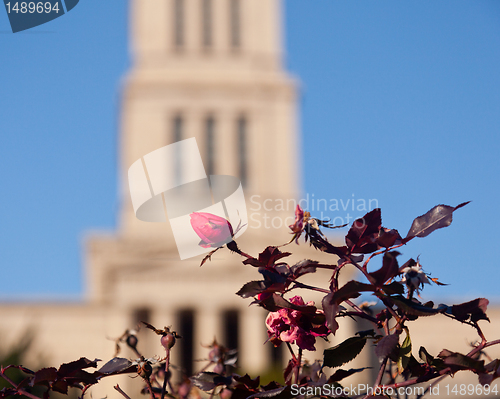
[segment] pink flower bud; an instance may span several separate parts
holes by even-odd
[[[301,233],[304,227],[304,212],[300,206],[301,205],[297,204],[295,212],[295,223],[289,226],[293,233]]]
[[[231,241],[233,234],[233,230],[229,221],[221,217],[209,213],[199,212],[190,213],[191,220],[190,221],[193,228],[196,233],[203,241],[199,245],[205,248],[221,246]]]

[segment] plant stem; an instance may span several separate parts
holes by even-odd
[[[114,388],[116,390],[121,394],[127,399],[132,399],[119,387],[118,383]]]
[[[169,367],[170,353],[170,349],[168,348],[166,348],[166,358],[165,369],[164,374],[165,372],[164,379],[161,394],[161,399],[164,399],[166,393],[166,389],[168,380]]]
[[[297,364],[296,369],[296,384],[299,384],[300,371],[301,367],[302,352],[302,348],[299,348]]]
[[[295,281],[294,284],[296,285],[292,288],[301,288],[308,289],[324,293],[328,294],[331,291],[324,289],[320,288],[311,286]]]
[[[377,376],[376,380],[374,384],[374,387],[376,387],[381,384],[382,379],[385,372],[385,369],[388,361],[388,357],[385,357],[380,367],[379,372]]]
[[[292,358],[296,360],[296,357],[291,346],[289,342],[286,342],[288,348],[292,356]]]
[[[8,377],[5,375],[3,371],[1,372],[0,373],[0,377],[1,377],[15,388],[17,392],[18,393],[32,399],[40,399],[39,397],[32,394],[22,389],[19,389],[17,385]]]
[[[146,378],[144,379],[145,381],[147,386],[150,393],[150,395],[151,399],[155,399],[155,397],[154,393],[153,388],[149,379],[150,378]]]
[[[85,394],[88,389],[89,387],[90,389],[91,384],[88,384],[87,386],[86,384],[82,390],[82,392],[80,398],[80,399],[84,399],[83,398]]]

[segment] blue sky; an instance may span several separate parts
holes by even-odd
[[[285,67],[301,80],[300,112],[305,193],[327,199],[377,199],[385,225],[406,234],[413,219],[440,203],[455,205],[471,199],[472,203],[456,212],[453,225],[424,239],[416,239],[401,250],[405,258],[419,256],[425,270],[451,286],[426,289],[426,297],[447,297],[471,299],[477,296],[500,299],[495,251],[500,220],[497,204],[499,196],[500,104],[500,3],[494,1],[386,2],[292,1],[285,1],[286,47]],[[12,34],[4,11],[0,9],[0,185],[3,194],[0,203],[0,242],[1,298],[78,298],[82,292],[82,238],[91,230],[113,230],[118,209],[116,170],[116,149],[121,82],[130,63],[127,46],[127,8],[124,3],[84,0],[65,16],[28,31]],[[346,216],[341,211],[324,216]]]

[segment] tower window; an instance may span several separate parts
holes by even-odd
[[[183,140],[182,139],[183,121],[182,116],[178,115],[173,119],[173,143]],[[177,184],[181,184],[182,178],[181,157],[176,152],[174,162],[173,168],[174,166],[174,172],[175,180]]]
[[[209,48],[213,45],[212,28],[212,0],[202,0],[202,42],[204,48]]]
[[[240,117],[237,122],[237,137],[238,143],[239,165],[239,175],[242,185],[245,186],[247,185],[248,173],[248,168],[247,161],[248,163],[247,148],[247,121],[244,117]]]
[[[205,125],[206,124],[205,128],[206,148],[206,160],[207,174],[211,175],[215,174],[215,119],[211,116],[206,119]]]
[[[134,310],[133,315],[133,321],[134,325],[138,325],[141,324],[142,326],[142,322],[145,322],[150,323],[151,316],[151,312],[149,308],[139,308]]]
[[[233,349],[237,351],[239,350],[239,314],[237,310],[228,310],[223,313],[223,327],[224,341],[224,345],[227,349],[231,350]],[[232,368],[231,365],[227,371],[231,373],[235,371],[234,366]]]
[[[233,49],[238,49],[241,45],[241,0],[230,0],[230,44]]]
[[[270,351],[270,362],[272,366],[277,368],[280,369],[282,368],[283,358],[283,346],[281,345],[275,348],[273,344],[269,345]]]
[[[229,349],[238,349],[239,345],[238,334],[239,336],[239,315],[237,310],[228,310],[223,313],[224,333],[224,342],[225,346]]]
[[[193,364],[194,356],[193,358],[194,328],[194,310],[184,310],[179,312],[178,317],[179,333],[183,338],[179,340],[180,348],[180,365],[183,373],[187,376],[191,376],[193,371]]]
[[[185,8],[184,0],[174,0],[174,19],[173,23],[174,31],[174,44],[177,49],[182,48],[184,45],[185,38],[184,37],[184,6]]]

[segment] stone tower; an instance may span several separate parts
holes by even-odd
[[[124,82],[121,110],[121,125],[119,137],[119,173],[122,203],[117,234],[112,236],[92,236],[88,241],[87,265],[87,292],[90,303],[120,308],[130,326],[143,319],[159,326],[171,324],[185,337],[179,362],[189,371],[192,359],[206,358],[206,351],[199,344],[209,344],[215,336],[227,345],[239,348],[240,365],[251,371],[261,371],[269,366],[271,351],[264,343],[267,338],[263,321],[266,313],[233,294],[246,282],[260,277],[254,268],[244,266],[236,255],[221,251],[203,268],[199,269],[200,257],[180,262],[169,223],[147,223],[136,218],[131,202],[127,180],[127,170],[137,160],[160,147],[191,137],[196,138],[207,174],[237,176],[242,182],[250,218],[248,229],[237,243],[255,256],[269,244],[281,245],[291,237],[285,225],[292,223],[295,202],[300,192],[296,98],[296,83],[283,69],[282,15],[281,0],[132,0],[130,6],[132,67]]]
[[[195,137],[202,154],[207,174],[213,174],[238,176],[242,180],[247,198],[254,194],[267,198],[295,198],[299,195],[296,119],[296,91],[294,82],[285,72],[282,65],[281,0],[155,0],[147,1],[133,0],[131,4],[131,39],[133,67],[127,77],[123,94],[120,142],[120,169],[124,201],[120,218],[121,232],[128,236],[156,235],[164,226],[140,223],[131,210],[126,177],[127,168],[135,161],[153,150],[185,138]]]

